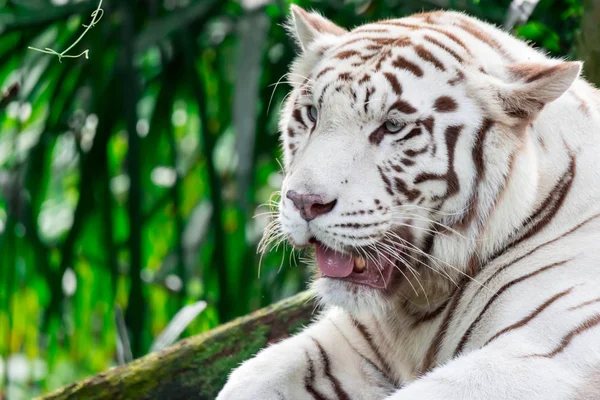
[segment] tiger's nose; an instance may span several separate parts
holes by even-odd
[[[319,216],[330,212],[336,204],[337,199],[325,204],[320,195],[310,194],[301,194],[293,190],[287,190],[286,197],[291,200],[299,211],[303,219],[308,222]]]

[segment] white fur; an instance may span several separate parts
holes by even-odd
[[[410,222],[414,244],[423,247],[429,230],[436,224],[455,226],[476,201],[476,217],[467,226],[436,235],[427,265],[401,254],[415,270],[415,275],[395,275],[400,283],[386,293],[327,278],[317,279],[312,285],[327,309],[319,319],[300,334],[265,349],[233,372],[218,399],[312,399],[307,381],[325,398],[339,398],[332,375],[351,399],[425,400],[470,399],[558,399],[588,398],[600,370],[600,325],[583,326],[600,314],[599,283],[600,174],[596,161],[600,152],[599,94],[579,77],[580,65],[552,60],[504,32],[465,15],[449,12],[432,14],[428,22],[419,16],[404,18],[399,22],[425,26],[429,22],[461,39],[473,55],[471,59],[457,43],[435,30],[413,30],[400,26],[374,23],[342,35],[340,31],[318,32],[304,12],[294,11],[295,24],[303,51],[292,67],[293,91],[283,111],[281,121],[286,176],[280,208],[281,229],[293,244],[304,247],[312,236],[334,249],[373,245],[389,230]],[[353,59],[332,59],[341,47],[363,51],[370,42],[366,40],[343,44],[357,37],[391,37],[408,36],[413,44],[421,44],[446,66],[443,72],[418,57],[410,47],[392,48],[393,52],[419,65],[426,75],[418,80],[407,70],[393,70],[402,86],[402,98],[417,108],[418,118],[435,115],[434,139],[419,138],[397,145],[387,135],[377,146],[369,142],[368,135],[389,118],[414,122],[414,116],[389,115],[384,112],[397,98],[382,73],[390,70],[386,64],[380,72],[373,72],[372,65],[352,66]],[[437,212],[429,211],[438,204],[428,199],[446,192],[446,182],[430,181],[417,186],[424,200],[419,208],[398,193],[389,194],[376,166],[397,163],[407,149],[415,150],[432,140],[445,150],[445,129],[455,124],[463,127],[456,146],[454,165],[461,191],[444,201]],[[349,83],[324,97],[316,127],[310,132],[291,115],[296,108],[314,106],[316,99],[301,93],[307,84],[318,93],[341,72],[369,72],[375,93],[370,100],[370,114],[353,104],[351,88],[359,99],[364,97],[364,87]],[[544,205],[555,185],[566,176],[572,158],[575,162],[575,175],[563,204],[543,228],[522,241],[518,240],[536,220],[535,211]],[[290,189],[305,193],[319,193],[325,201],[338,200],[334,210],[306,224],[285,194]],[[445,174],[450,154],[438,150],[434,157],[415,158],[417,166],[395,175],[411,183],[420,172]],[[487,117],[496,121],[483,143],[485,175],[477,184],[473,154],[477,133]],[[561,65],[554,73],[529,83],[510,72],[524,63],[536,63],[540,69]],[[433,310],[457,294],[453,282],[461,285],[461,295],[434,319],[419,323],[415,314]],[[445,94],[458,102],[458,112],[439,113],[430,108],[434,101]],[[449,311],[453,312],[429,370],[422,368]],[[465,23],[499,42],[508,54],[502,54],[463,29]],[[529,321],[487,343],[496,333],[528,317],[552,297],[564,292]],[[424,40],[426,32],[466,59],[461,66],[449,53]],[[347,238],[331,232],[348,232],[335,227],[347,223],[380,223],[353,231]],[[463,278],[474,259],[482,263],[480,272],[469,281]],[[526,121],[506,114],[512,109],[527,111]],[[447,83],[460,70],[466,78],[455,86]],[[376,352],[357,326],[366,326]],[[315,81],[316,74],[330,65],[334,69]],[[372,214],[351,213],[366,208],[376,209]],[[468,329],[471,335],[454,354]],[[323,360],[317,342],[327,354],[329,361]],[[389,33],[359,31],[386,28]],[[286,133],[290,127],[297,132],[293,137]],[[568,343],[554,355],[545,357],[561,346]]]

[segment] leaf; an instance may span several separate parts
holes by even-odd
[[[198,301],[198,302],[185,306],[176,314],[166,327],[153,342],[150,349],[150,352],[161,350],[173,344],[189,324],[207,307],[207,303],[204,301]]]
[[[117,305],[115,308],[115,323],[117,328],[116,331],[116,342],[117,358],[119,365],[123,365],[131,362],[133,358],[128,334],[123,313],[121,307]]]
[[[529,40],[536,40],[542,37],[548,29],[545,24],[539,21],[532,21],[516,28],[516,32],[518,36],[524,39]]]

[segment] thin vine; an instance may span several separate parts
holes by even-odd
[[[86,59],[89,59],[89,49],[87,49],[81,53],[77,55],[69,55],[67,54],[74,46],[78,44],[88,31],[93,27],[100,21],[104,14],[104,10],[101,8],[102,0],[100,0],[99,4],[96,10],[91,13],[92,20],[89,25],[81,25],[86,28],[85,30],[67,49],[60,53],[50,48],[40,49],[29,46],[28,49],[40,52],[47,54],[56,55],[61,63],[63,58],[78,58],[84,55]]]

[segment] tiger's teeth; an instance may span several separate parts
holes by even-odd
[[[354,260],[354,271],[359,273],[363,272],[366,266],[366,262],[364,258],[362,257],[355,257]]]

